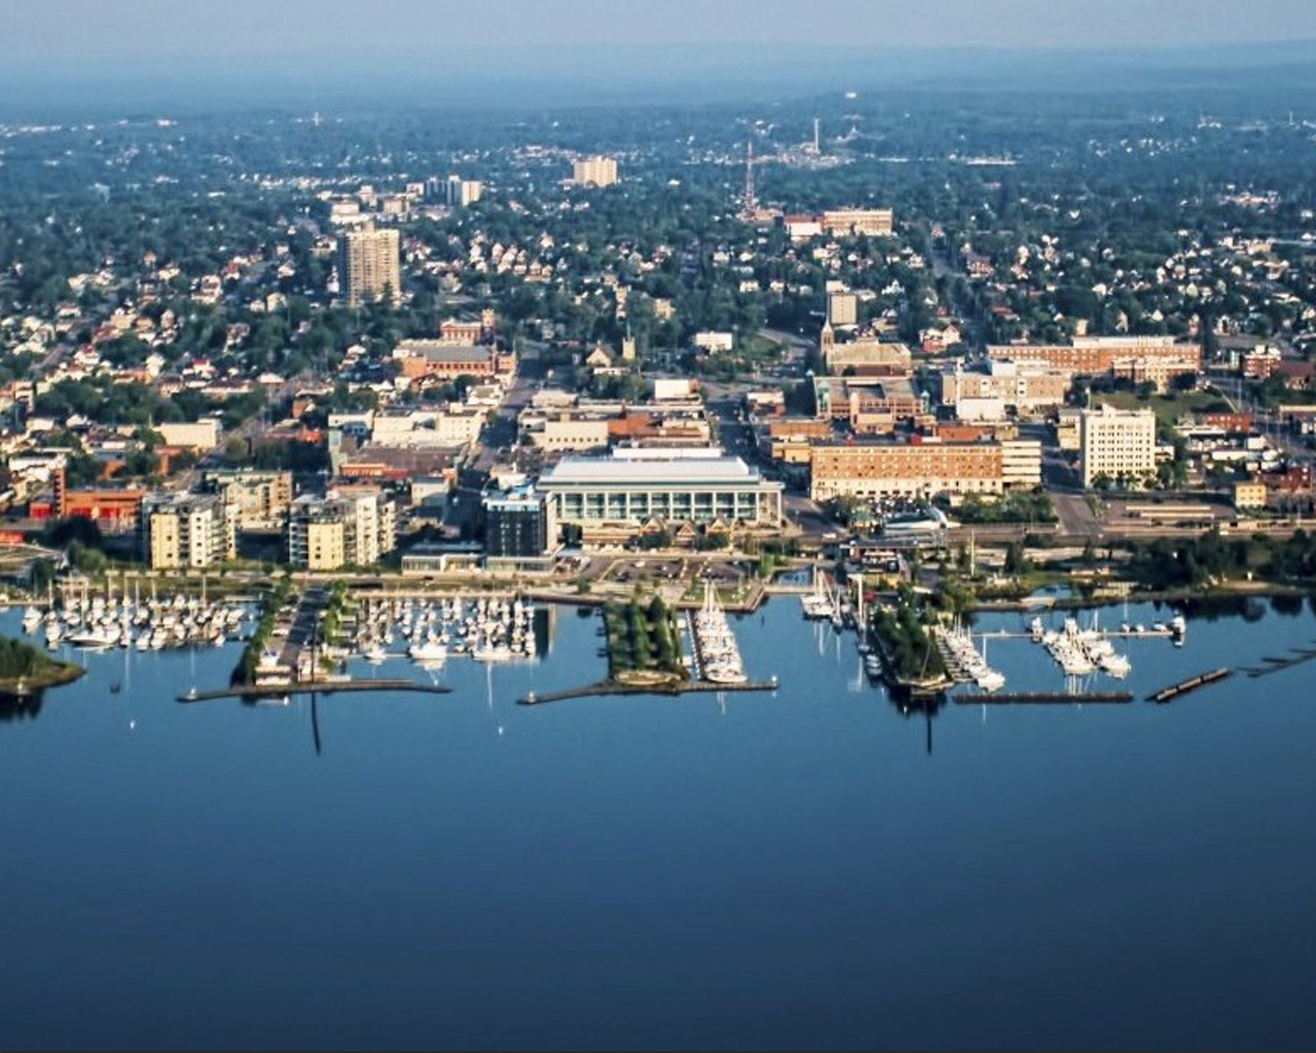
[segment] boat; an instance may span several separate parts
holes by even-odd
[[[437,638],[430,637],[418,644],[412,644],[408,650],[408,657],[417,662],[436,664],[446,661],[447,649]]]
[[[1131,663],[1126,656],[1111,651],[1103,655],[1099,661],[1100,669],[1110,675],[1122,679],[1131,673]]]

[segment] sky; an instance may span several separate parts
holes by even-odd
[[[354,47],[412,52],[423,46],[440,55],[446,47],[720,43],[787,45],[799,43],[877,47],[1100,48],[1137,46],[1170,47],[1316,38],[1316,4],[1308,0],[955,0],[479,0],[206,0],[0,0],[0,58],[14,62],[62,65],[127,57],[143,63],[179,57],[239,60],[339,52]]]
[[[1278,63],[1305,64],[1316,77],[1316,0],[755,0],[312,0],[0,0],[0,117],[146,107],[348,106],[419,101],[427,105],[594,103],[755,99],[844,88],[919,87],[939,80],[979,88],[1059,87],[1065,90],[1109,90],[1157,68],[1192,65],[1199,85],[1230,64],[1253,69]],[[1150,63],[1140,56],[1072,63],[1070,51],[1155,51]]]

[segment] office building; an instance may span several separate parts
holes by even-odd
[[[1024,415],[1063,405],[1070,383],[1071,374],[1038,363],[995,359],[989,361],[985,372],[965,371],[959,362],[941,373],[941,403],[957,410],[965,403],[980,400],[999,400],[1004,406]]]
[[[210,567],[236,556],[236,511],[215,494],[166,493],[158,492],[146,495],[141,505],[141,526],[144,554],[152,569],[182,569]]]
[[[893,211],[889,209],[874,209],[842,208],[824,211],[820,222],[823,232],[833,236],[861,235],[878,236],[891,234],[893,230]]]
[[[925,441],[916,443],[824,444],[811,448],[811,498],[821,501],[839,497],[870,499],[902,497],[929,497],[934,495],[999,494],[1009,487],[1034,487],[1041,479],[1041,448],[1038,442],[994,442],[954,443]]]
[[[1171,336],[1116,336],[1112,337],[1075,337],[1070,345],[1037,345],[1017,344],[988,346],[989,359],[1036,363],[1051,369],[1084,376],[1112,375],[1118,368],[1126,373],[1139,367],[1151,376],[1165,376],[1167,362],[1180,363],[1181,369],[1175,372],[1196,373],[1201,369],[1201,345],[1176,343]]]
[[[346,298],[349,305],[354,307],[366,302],[388,298],[395,304],[401,297],[400,248],[399,232],[394,229],[366,229],[342,232],[339,239],[338,272],[341,292]]]
[[[573,160],[573,182],[579,186],[608,187],[619,182],[617,163],[615,159],[604,155],[594,155]]]
[[[544,497],[532,489],[524,488],[488,494],[483,498],[485,554],[487,558],[535,558],[543,555],[548,545],[547,518]]]
[[[1115,481],[1138,479],[1155,471],[1156,420],[1152,410],[1121,411],[1104,403],[1100,408],[1082,411],[1080,422],[1080,450],[1084,487],[1091,487],[1100,477]]]

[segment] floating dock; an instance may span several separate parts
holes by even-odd
[[[446,686],[418,683],[410,679],[389,679],[299,682],[295,683],[269,683],[257,685],[237,685],[222,689],[201,692],[193,691],[177,697],[177,701],[183,703],[203,702],[228,698],[251,699],[300,694],[323,694],[389,691],[400,691],[435,694],[449,694],[452,689]]]
[[[528,706],[588,697],[630,695],[653,695],[676,696],[692,693],[749,692],[775,692],[779,686],[778,678],[774,677],[769,682],[724,684],[708,681],[688,681],[671,684],[637,685],[624,684],[606,681],[578,688],[541,694],[531,693],[519,700],[519,704]]]
[[[1158,703],[1168,702],[1182,695],[1225,678],[1232,674],[1228,668],[1219,668],[1208,671],[1175,684],[1166,687],[1148,696],[1146,701]]]
[[[972,705],[997,704],[1120,704],[1132,702],[1134,696],[1128,692],[1074,693],[1046,692],[1017,692],[1015,693],[960,693],[953,696],[952,700],[959,704]]]

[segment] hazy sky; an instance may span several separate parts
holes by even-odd
[[[28,66],[79,64],[100,59],[132,59],[144,63],[201,55],[220,61],[315,56],[362,45],[374,51],[431,49],[438,60],[445,48],[493,45],[743,43],[915,47],[936,45],[998,47],[1158,47],[1316,38],[1316,2],[1309,0],[835,0],[438,0],[105,0],[0,0],[0,59]]]

